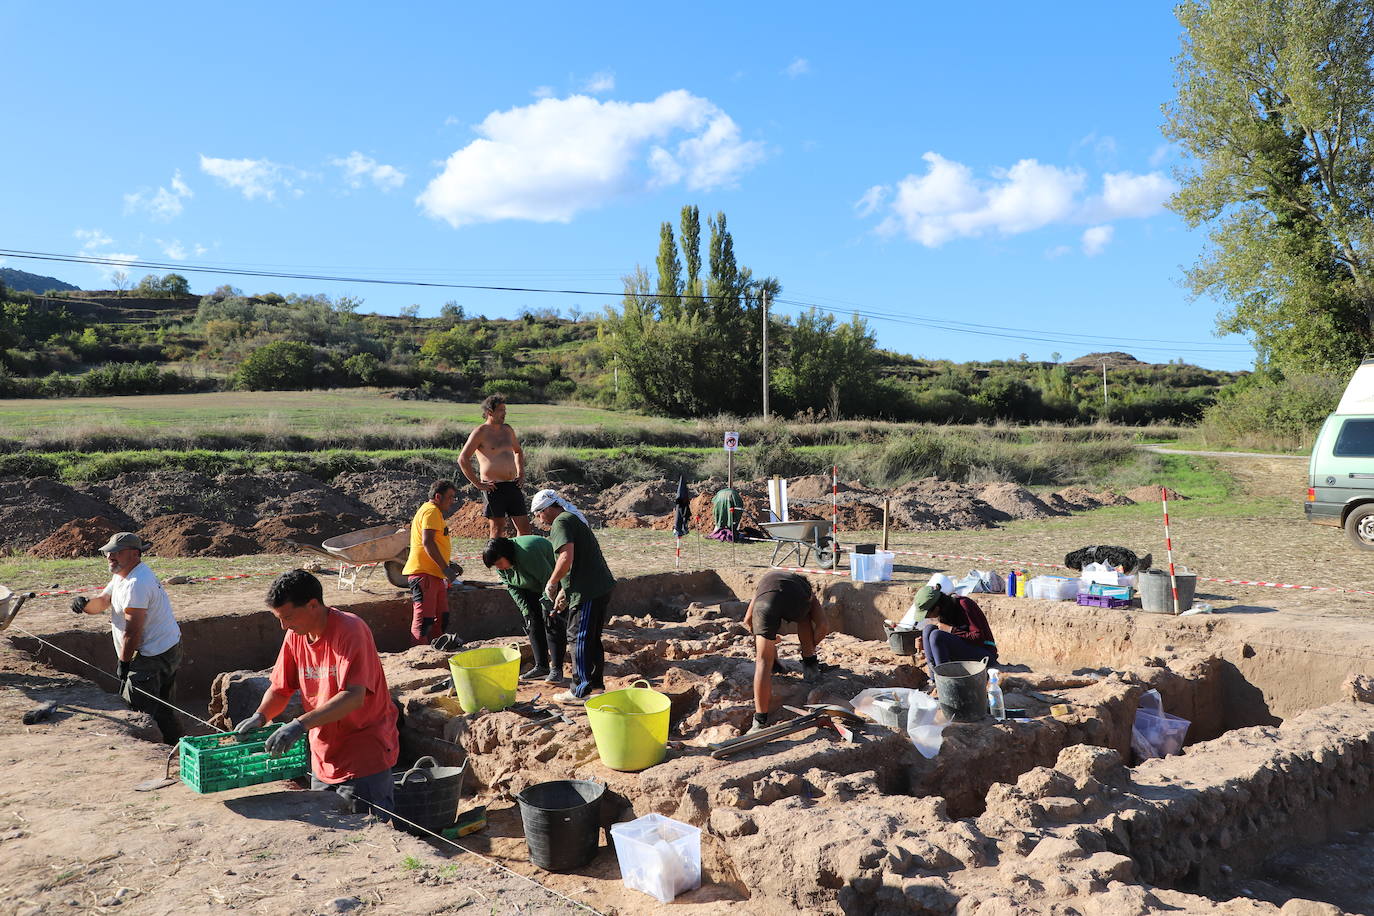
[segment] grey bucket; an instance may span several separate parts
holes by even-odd
[[[1174,614],[1170,578],[1166,570],[1151,569],[1139,574],[1137,583],[1143,612],[1150,613]],[[1179,613],[1191,609],[1196,590],[1197,575],[1190,573],[1177,573],[1175,577],[1178,591]]]
[[[585,780],[556,780],[529,786],[516,796],[520,811],[531,862],[542,869],[555,872],[564,872],[583,867],[597,855],[601,826],[601,801],[606,789],[605,785]]]
[[[963,722],[981,721],[989,716],[987,692],[988,680],[986,659],[977,662],[965,661],[947,662],[934,667],[935,682],[938,690],[940,707],[951,720]]]
[[[889,624],[885,625],[889,647],[895,654],[903,656],[912,656],[916,654],[916,641],[921,635],[919,630],[904,630],[895,628]]]

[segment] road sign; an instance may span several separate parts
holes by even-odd
[[[724,442],[723,446],[725,451],[729,452],[733,452],[737,450],[739,443],[739,437],[737,432],[727,431],[724,436]]]

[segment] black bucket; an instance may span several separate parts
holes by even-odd
[[[413,833],[420,832],[407,821],[433,832],[439,832],[453,825],[457,818],[466,766],[452,767],[440,767],[433,757],[426,756],[419,759],[409,770],[393,772],[393,811],[406,821],[397,820],[396,826]]]
[[[889,624],[885,624],[889,646],[895,654],[903,656],[912,656],[916,654],[916,644],[921,634],[919,630],[904,630],[893,627]]]
[[[584,780],[558,780],[533,785],[520,792],[517,797],[531,861],[538,867],[555,872],[571,871],[589,863],[598,853],[601,824],[601,800],[606,788],[603,784]]]
[[[939,705],[948,717],[954,721],[967,722],[981,721],[989,717],[987,663],[986,659],[977,662],[961,661],[948,662],[934,666],[934,674],[939,696]]]

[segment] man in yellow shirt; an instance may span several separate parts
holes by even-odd
[[[438,620],[440,634],[447,633],[448,617],[448,568],[451,549],[445,518],[452,509],[458,491],[451,480],[439,480],[432,485],[432,497],[418,509],[411,524],[409,555],[403,571],[409,582],[413,605],[412,646],[424,644],[430,624]]]

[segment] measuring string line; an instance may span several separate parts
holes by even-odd
[[[119,680],[118,676],[107,671],[16,625],[11,624],[12,628],[49,647],[112,679]],[[178,707],[162,698],[140,688],[130,682],[128,686],[133,690],[158,702],[185,716],[210,728],[218,733],[220,729],[211,723]]]
[[[391,817],[403,822],[431,836],[514,876],[525,880],[550,894],[599,916],[606,915],[591,907],[542,884],[534,879],[515,871],[500,863],[428,829],[378,805],[373,805]],[[15,629],[38,642],[63,654],[95,670],[117,680],[116,676],[44,639],[20,627],[11,625]],[[132,689],[212,729],[217,733],[221,733],[221,729],[211,723],[192,714],[157,696],[130,684]]]

